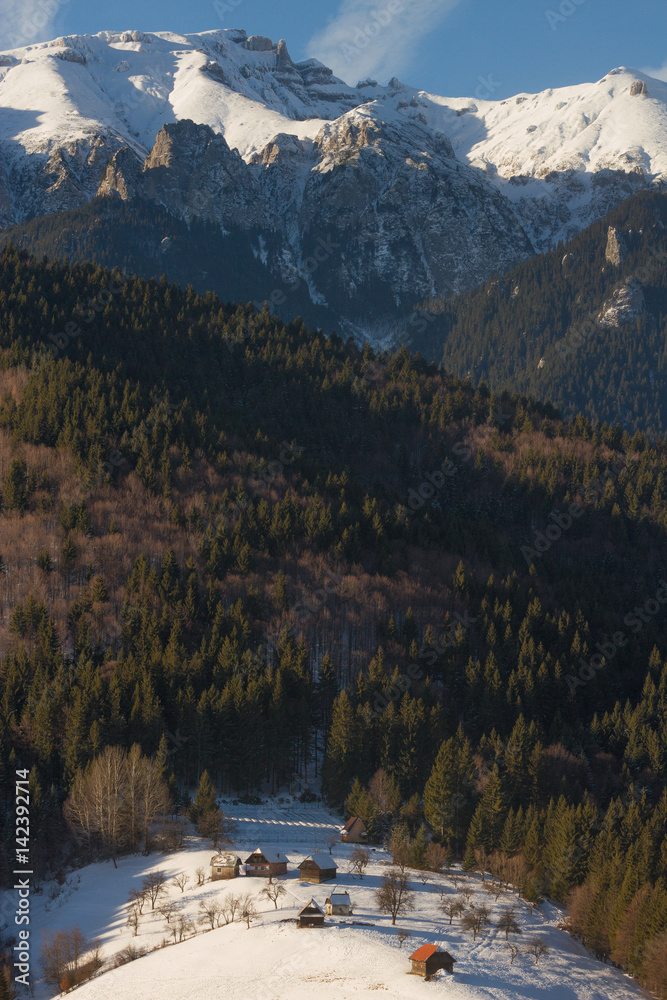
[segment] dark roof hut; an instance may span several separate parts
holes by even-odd
[[[311,898],[309,902],[299,911],[297,924],[299,928],[324,927],[324,913],[315,901]]]
[[[301,880],[317,884],[330,881],[336,879],[337,866],[332,857],[327,854],[315,854],[308,857],[298,866]]]

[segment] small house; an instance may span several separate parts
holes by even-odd
[[[342,832],[342,841],[353,843],[366,843],[367,839],[367,833],[365,825],[359,817],[351,817],[344,826]]]
[[[217,854],[212,857],[210,862],[211,868],[211,880],[230,879],[237,877],[239,874],[240,858],[234,854]]]
[[[352,906],[349,894],[345,893],[333,893],[325,901],[326,915],[348,916],[352,914]]]
[[[309,902],[299,911],[297,925],[300,928],[315,927],[324,927],[324,913],[317,903],[311,898]]]
[[[438,971],[442,969],[451,974],[453,973],[453,964],[456,960],[447,951],[440,951],[436,945],[431,945],[427,944],[422,946],[409,957],[412,964],[411,974],[419,975],[428,979]]]
[[[315,854],[305,859],[299,866],[300,880],[318,884],[336,879],[337,866],[332,857],[326,854]]]
[[[285,856],[278,851],[268,850],[270,849],[263,850],[258,847],[254,852],[245,859],[246,873],[247,876],[273,877],[286,874],[287,870],[287,860]]]

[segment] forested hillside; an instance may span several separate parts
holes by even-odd
[[[485,379],[495,391],[506,389],[551,402],[570,418],[580,411],[596,422],[619,422],[626,428],[663,436],[667,425],[667,195],[643,192],[630,198],[602,220],[549,253],[533,257],[510,272],[465,295],[429,301],[426,305],[434,320],[413,332],[412,346],[461,376],[469,376],[475,385]],[[622,247],[616,262],[607,258],[609,227],[617,229]]]
[[[125,277],[95,266],[48,264],[8,247],[0,260],[0,491],[0,624],[0,759],[5,829],[3,867],[7,872],[11,794],[16,766],[30,768],[37,859],[45,872],[77,857],[60,812],[75,779],[105,746],[138,744],[147,755],[169,752],[172,792],[183,801],[206,768],[221,791],[246,797],[320,775],[331,805],[350,804],[381,836],[396,819],[418,855],[431,836],[472,865],[509,866],[527,894],[571,902],[574,929],[593,947],[665,992],[667,905],[667,612],[667,456],[664,443],[580,416],[568,423],[551,407],[461,381],[404,349],[381,357],[295,321],[285,326],[269,313],[168,284]]]

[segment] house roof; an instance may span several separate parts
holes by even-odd
[[[236,854],[218,854],[211,858],[210,864],[223,867],[235,867],[237,862],[240,860]]]
[[[335,893],[328,896],[325,902],[334,905],[350,905],[350,898],[349,894],[345,893]]]
[[[321,853],[319,854],[314,854],[306,858],[299,866],[300,869],[307,861],[312,861],[320,870],[337,869],[338,867],[333,859],[330,855]]]
[[[286,856],[281,856],[279,851],[267,849],[264,850],[258,847],[246,858],[246,863],[249,862],[253,855],[259,854],[263,856],[268,863],[273,863],[286,862],[287,860]]]
[[[314,911],[324,916],[324,913],[315,901],[311,898],[307,904],[299,911],[299,916],[309,911]]]
[[[431,944],[424,944],[409,957],[412,960],[420,962],[424,962],[435,954],[445,957],[452,961],[456,961],[457,960],[446,951],[439,951],[438,946]]]
[[[345,824],[343,829],[348,832],[350,831],[357,822],[361,822],[363,826],[363,821],[361,821],[359,817],[353,816]]]

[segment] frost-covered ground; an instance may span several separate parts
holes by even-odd
[[[390,918],[377,912],[373,894],[390,861],[385,851],[375,850],[363,881],[346,872],[352,845],[337,844],[332,854],[339,867],[338,882],[316,887],[299,881],[296,864],[325,841],[338,820],[324,810],[311,807],[227,807],[243,830],[235,849],[242,857],[263,842],[262,832],[281,830],[301,838],[299,843],[284,840],[291,866],[283,881],[287,891],[276,911],[270,901],[256,899],[260,914],[249,929],[239,922],[210,931],[197,924],[198,934],[181,943],[154,950],[131,963],[105,972],[75,991],[80,1000],[227,1000],[298,1000],[302,997],[345,999],[376,991],[389,1000],[424,996],[424,990],[459,1000],[490,997],[499,1000],[624,1000],[646,996],[627,976],[594,960],[579,943],[557,927],[563,915],[547,903],[531,914],[529,906],[509,892],[494,901],[477,875],[464,880],[472,889],[471,903],[492,907],[492,925],[473,943],[471,933],[463,933],[456,917],[450,927],[440,909],[439,885],[453,895],[452,881],[434,875],[426,885],[412,872],[415,909],[391,926]],[[123,858],[115,871],[111,863],[92,864],[72,876],[70,889],[50,902],[48,889],[33,898],[33,944],[39,941],[40,931],[79,925],[90,937],[99,937],[108,970],[115,955],[129,944],[148,951],[169,937],[163,917],[146,911],[135,939],[124,921],[128,891],[139,886],[144,873],[159,866],[170,878],[184,871],[192,877],[184,893],[170,884],[169,895],[193,923],[200,918],[199,902],[251,891],[256,898],[266,881],[255,877],[195,886],[195,869],[207,865],[213,852],[193,835],[184,850],[172,854]],[[494,925],[503,906],[515,905],[522,932],[519,942],[539,934],[547,941],[551,953],[536,966],[532,957],[520,955],[511,966],[503,935]],[[321,906],[333,887],[350,892],[354,905],[354,918],[327,918],[325,929],[298,930],[292,920],[312,895]],[[439,944],[457,958],[454,977],[441,972],[430,984],[408,974],[410,953],[426,941]],[[54,994],[42,983],[36,985],[35,1000],[44,1000]],[[400,949],[397,933],[407,929],[411,936]],[[372,926],[351,925],[353,919]]]

